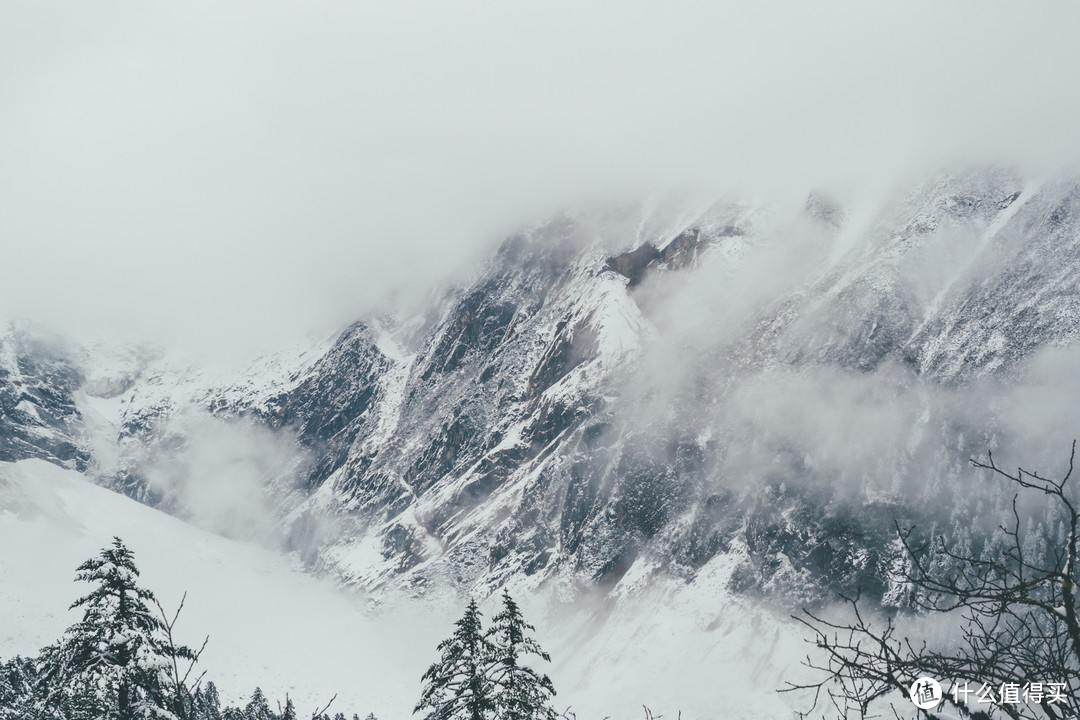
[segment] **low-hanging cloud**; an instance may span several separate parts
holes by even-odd
[[[707,194],[733,188],[802,196],[813,185],[834,185],[854,192],[890,181],[906,167],[969,158],[1040,163],[1074,155],[1080,55],[1073,38],[1080,10],[1072,3],[909,3],[887,7],[854,2],[741,4],[678,2],[664,5],[580,3],[322,3],[316,7],[279,2],[165,5],[123,2],[90,8],[44,2],[5,6],[0,12],[0,250],[5,268],[0,311],[33,316],[57,327],[155,337],[230,355],[268,349],[308,331],[334,328],[401,288],[422,289],[473,270],[493,242],[522,223],[570,204],[680,187]]]
[[[199,527],[230,538],[256,540],[272,545],[285,544],[290,527],[281,517],[290,506],[290,494],[296,491],[296,480],[309,458],[289,430],[273,430],[244,418],[221,419],[193,406],[184,406],[164,421],[160,436],[150,444],[137,439],[121,443],[117,463],[136,475],[153,497],[160,498],[165,508]],[[118,469],[104,464],[97,470],[106,478]]]
[[[661,447],[673,437],[700,445],[708,462],[702,494],[729,490],[752,500],[766,487],[785,485],[837,507],[859,508],[869,502],[895,503],[947,523],[959,517],[995,529],[1013,494],[1007,483],[969,465],[970,457],[986,459],[988,450],[1010,470],[1018,465],[1057,478],[1066,472],[1071,442],[1080,434],[1075,371],[1079,350],[1051,332],[1032,340],[1022,360],[988,371],[973,371],[964,381],[919,365],[920,333],[971,309],[956,310],[943,295],[992,282],[1000,266],[983,262],[976,253],[983,231],[978,223],[946,224],[909,242],[901,255],[884,253],[879,240],[896,225],[867,223],[853,229],[855,240],[801,212],[771,215],[733,256],[718,248],[705,255],[693,273],[653,273],[632,292],[654,329],[635,368],[629,370],[613,412],[638,441]],[[896,210],[887,202],[869,215],[891,221]],[[1021,502],[1042,512],[1043,498],[1029,493]]]

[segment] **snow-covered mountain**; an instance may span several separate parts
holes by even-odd
[[[702,210],[627,205],[554,217],[507,239],[468,284],[438,292],[419,314],[386,312],[356,322],[325,342],[262,359],[242,374],[214,375],[147,349],[77,348],[15,323],[0,339],[0,460],[41,459],[89,474],[96,482],[230,536],[261,536],[298,552],[308,565],[384,598],[451,592],[489,593],[501,585],[547,589],[567,600],[598,587],[610,598],[626,597],[661,578],[691,584],[717,558],[732,564],[730,588],[787,602],[819,600],[857,584],[887,595],[884,571],[893,519],[920,517],[945,527],[988,511],[973,500],[981,479],[966,468],[967,457],[1000,447],[1031,465],[1059,463],[1078,424],[1068,380],[1080,319],[1080,175],[1027,179],[1007,169],[982,169],[936,175],[873,207],[846,207],[816,192],[798,212],[743,198],[726,198]]]

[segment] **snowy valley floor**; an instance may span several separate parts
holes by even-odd
[[[374,616],[364,613],[365,601],[299,571],[290,561],[267,550],[219,537],[94,485],[79,474],[34,460],[0,466],[0,658],[35,653],[78,618],[67,606],[87,589],[73,582],[75,568],[118,535],[132,548],[145,586],[153,589],[166,608],[174,608],[186,590],[188,595],[179,626],[182,641],[195,646],[210,634],[202,665],[228,702],[240,701],[260,684],[273,701],[287,693],[308,713],[337,693],[333,710],[394,720],[411,717],[424,669],[436,658],[435,645],[448,634],[459,610],[438,602],[406,604]],[[718,557],[690,585],[652,579],[646,567],[633,567],[620,588],[621,600],[601,606],[582,601],[559,607],[537,598],[521,598],[525,612],[554,661],[549,672],[559,692],[555,702],[560,710],[571,705],[579,720],[642,717],[642,704],[667,717],[751,719],[792,718],[791,697],[776,695],[775,689],[801,675],[798,661],[807,652],[793,624],[726,592],[726,558]]]

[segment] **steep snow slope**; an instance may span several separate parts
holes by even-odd
[[[226,699],[237,700],[259,684],[274,697],[289,692],[304,709],[339,692],[340,707],[387,716],[404,716],[402,700],[413,696],[423,661],[418,649],[437,643],[434,625],[397,623],[392,628],[365,618],[359,598],[342,595],[274,553],[214,535],[90,483],[81,475],[35,460],[0,464],[0,618],[0,656],[34,653],[79,618],[66,608],[90,586],[73,583],[75,567],[120,535],[134,552],[144,586],[151,588],[167,608],[176,608],[184,592],[188,593],[180,624],[183,641],[195,646],[209,633],[204,665]]]
[[[410,717],[423,669],[436,658],[435,644],[449,632],[461,604],[410,603],[376,615],[365,615],[358,596],[344,595],[272,553],[208,533],[90,483],[78,474],[35,459],[13,464],[0,462],[0,618],[0,657],[35,652],[78,618],[65,608],[88,588],[72,582],[75,567],[119,535],[134,550],[142,581],[170,609],[188,592],[181,620],[182,641],[193,644],[210,634],[203,664],[228,701],[241,700],[259,683],[272,699],[288,692],[304,711],[338,693],[335,709],[393,719]],[[572,706],[583,720],[611,715],[637,716],[643,703],[660,712],[684,711],[686,717],[787,718],[792,711],[773,692],[785,680],[797,677],[795,666],[801,644],[785,622],[724,590],[731,564],[707,565],[696,590],[664,580],[647,567],[637,568],[618,591],[622,599],[612,611],[587,601],[566,605],[555,598],[523,597],[527,616],[540,627],[539,638],[556,660],[551,670],[561,707]],[[640,593],[646,584],[653,585],[647,596]]]

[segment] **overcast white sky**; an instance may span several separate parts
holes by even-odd
[[[1080,121],[1080,4],[1069,2],[495,2],[15,2],[0,1],[0,315],[30,315],[59,328],[110,329],[131,335],[153,335],[228,354],[262,349],[349,320],[393,286],[425,287],[456,269],[474,267],[487,247],[518,224],[566,204],[675,186],[803,194],[814,185],[856,187],[877,182],[910,166],[967,158],[1044,163],[1077,156]]]

